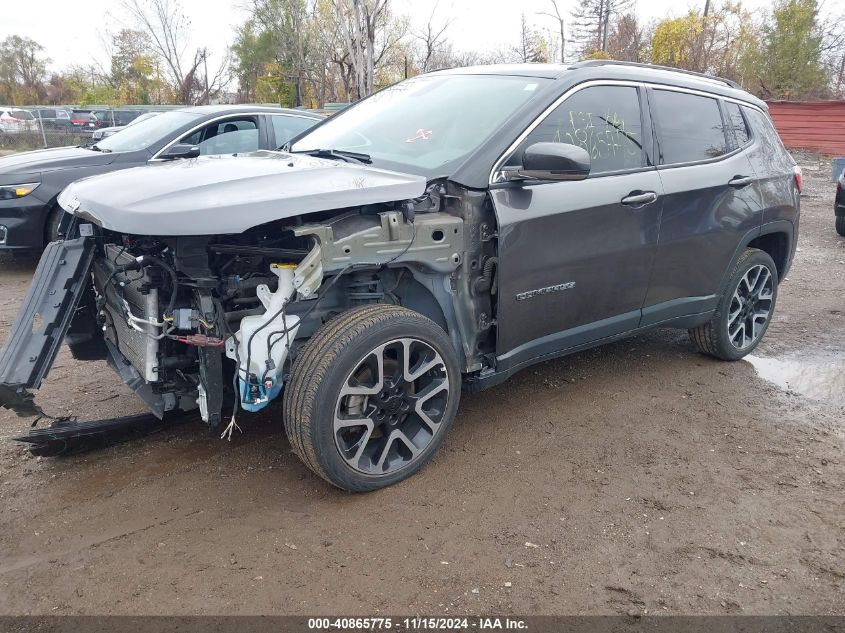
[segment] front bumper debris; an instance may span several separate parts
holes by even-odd
[[[22,416],[43,415],[29,390],[38,389],[51,367],[85,288],[90,284],[90,273],[95,251],[94,239],[81,237],[75,239],[50,243],[42,255],[27,294],[0,353],[0,406],[10,409]]]

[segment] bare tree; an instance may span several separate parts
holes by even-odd
[[[565,20],[558,6],[558,0],[549,0],[552,4],[554,13],[546,12],[539,12],[538,15],[541,15],[555,19],[558,22],[560,38],[560,49],[561,63],[565,63],[565,46],[566,42],[565,35]]]
[[[351,65],[354,71],[357,98],[362,98],[372,93],[373,89],[376,58],[376,38],[386,16],[389,0],[331,0],[338,19],[341,34],[349,53]]]
[[[449,55],[443,55],[447,50],[451,51],[451,46],[445,39],[445,33],[453,20],[445,20],[441,26],[435,26],[434,21],[438,6],[436,2],[425,28],[420,31],[411,33],[413,38],[420,42],[419,67],[420,72],[424,73],[443,66],[441,62],[449,57]]]
[[[584,56],[596,51],[606,51],[610,24],[612,19],[626,11],[631,7],[633,0],[582,0],[572,14],[570,22],[570,42],[576,45],[578,54]]]
[[[223,61],[213,75],[209,76],[207,69],[208,48],[197,48],[191,56],[187,55],[190,22],[181,10],[176,0],[121,0],[121,6],[135,23],[137,29],[149,35],[155,55],[165,67],[169,76],[176,99],[183,104],[207,103],[212,95],[225,86],[227,60]]]
[[[610,27],[608,39],[607,51],[613,59],[624,61],[637,62],[646,61],[646,36],[643,28],[639,24],[635,13],[627,13],[619,17]]]
[[[512,50],[513,54],[517,61],[524,63],[536,63],[548,61],[545,42],[539,33],[528,24],[525,14],[522,13],[520,23],[520,31],[518,43]]]

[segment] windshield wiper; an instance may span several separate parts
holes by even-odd
[[[329,149],[316,149],[312,150],[289,152],[296,154],[304,154],[320,158],[338,158],[346,162],[350,162],[349,158],[360,163],[368,164],[372,163],[371,156],[367,154],[343,150]]]
[[[99,147],[97,144],[91,143],[79,145],[76,147],[87,149],[94,151],[106,153],[111,153],[112,150]]]

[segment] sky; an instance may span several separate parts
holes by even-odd
[[[52,62],[50,68],[56,70],[73,65],[89,66],[94,59],[105,66],[107,57],[103,41],[107,34],[129,25],[121,16],[115,0],[104,3],[69,2],[65,0],[31,0],[26,11],[4,11],[0,25],[0,41],[13,34],[27,36],[42,44]],[[550,0],[391,0],[394,13],[409,16],[412,29],[424,26],[435,12],[434,24],[439,25],[448,20],[450,24],[446,34],[454,42],[456,50],[472,50],[485,51],[502,49],[515,43],[518,35],[520,16],[523,12],[535,28],[557,30],[556,21],[538,14],[551,9]],[[178,0],[191,22],[192,46],[208,46],[214,56],[209,66],[221,59],[234,37],[234,29],[246,19],[245,0]],[[638,0],[635,5],[637,14],[645,21],[684,14],[689,7],[702,8],[705,0]],[[752,11],[770,4],[767,0],[744,0],[743,5]],[[577,0],[559,0],[559,5],[568,13],[577,4]],[[104,12],[99,8],[110,5],[114,7]],[[46,16],[38,20],[33,16]]]

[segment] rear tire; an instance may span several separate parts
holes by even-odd
[[[713,316],[709,322],[689,330],[691,340],[701,352],[723,360],[739,360],[751,352],[759,343],[767,329],[773,314],[777,297],[778,281],[776,264],[768,254],[758,249],[749,248],[744,251],[738,261]]]
[[[845,216],[836,216],[835,224],[837,233],[841,236],[845,237]]]
[[[442,443],[455,418],[460,395],[461,377],[456,354],[450,339],[441,327],[420,314],[402,307],[387,305],[367,305],[344,312],[321,327],[304,346],[295,360],[282,398],[285,429],[294,452],[315,473],[341,489],[358,492],[374,490],[394,484],[412,475],[423,466]]]

